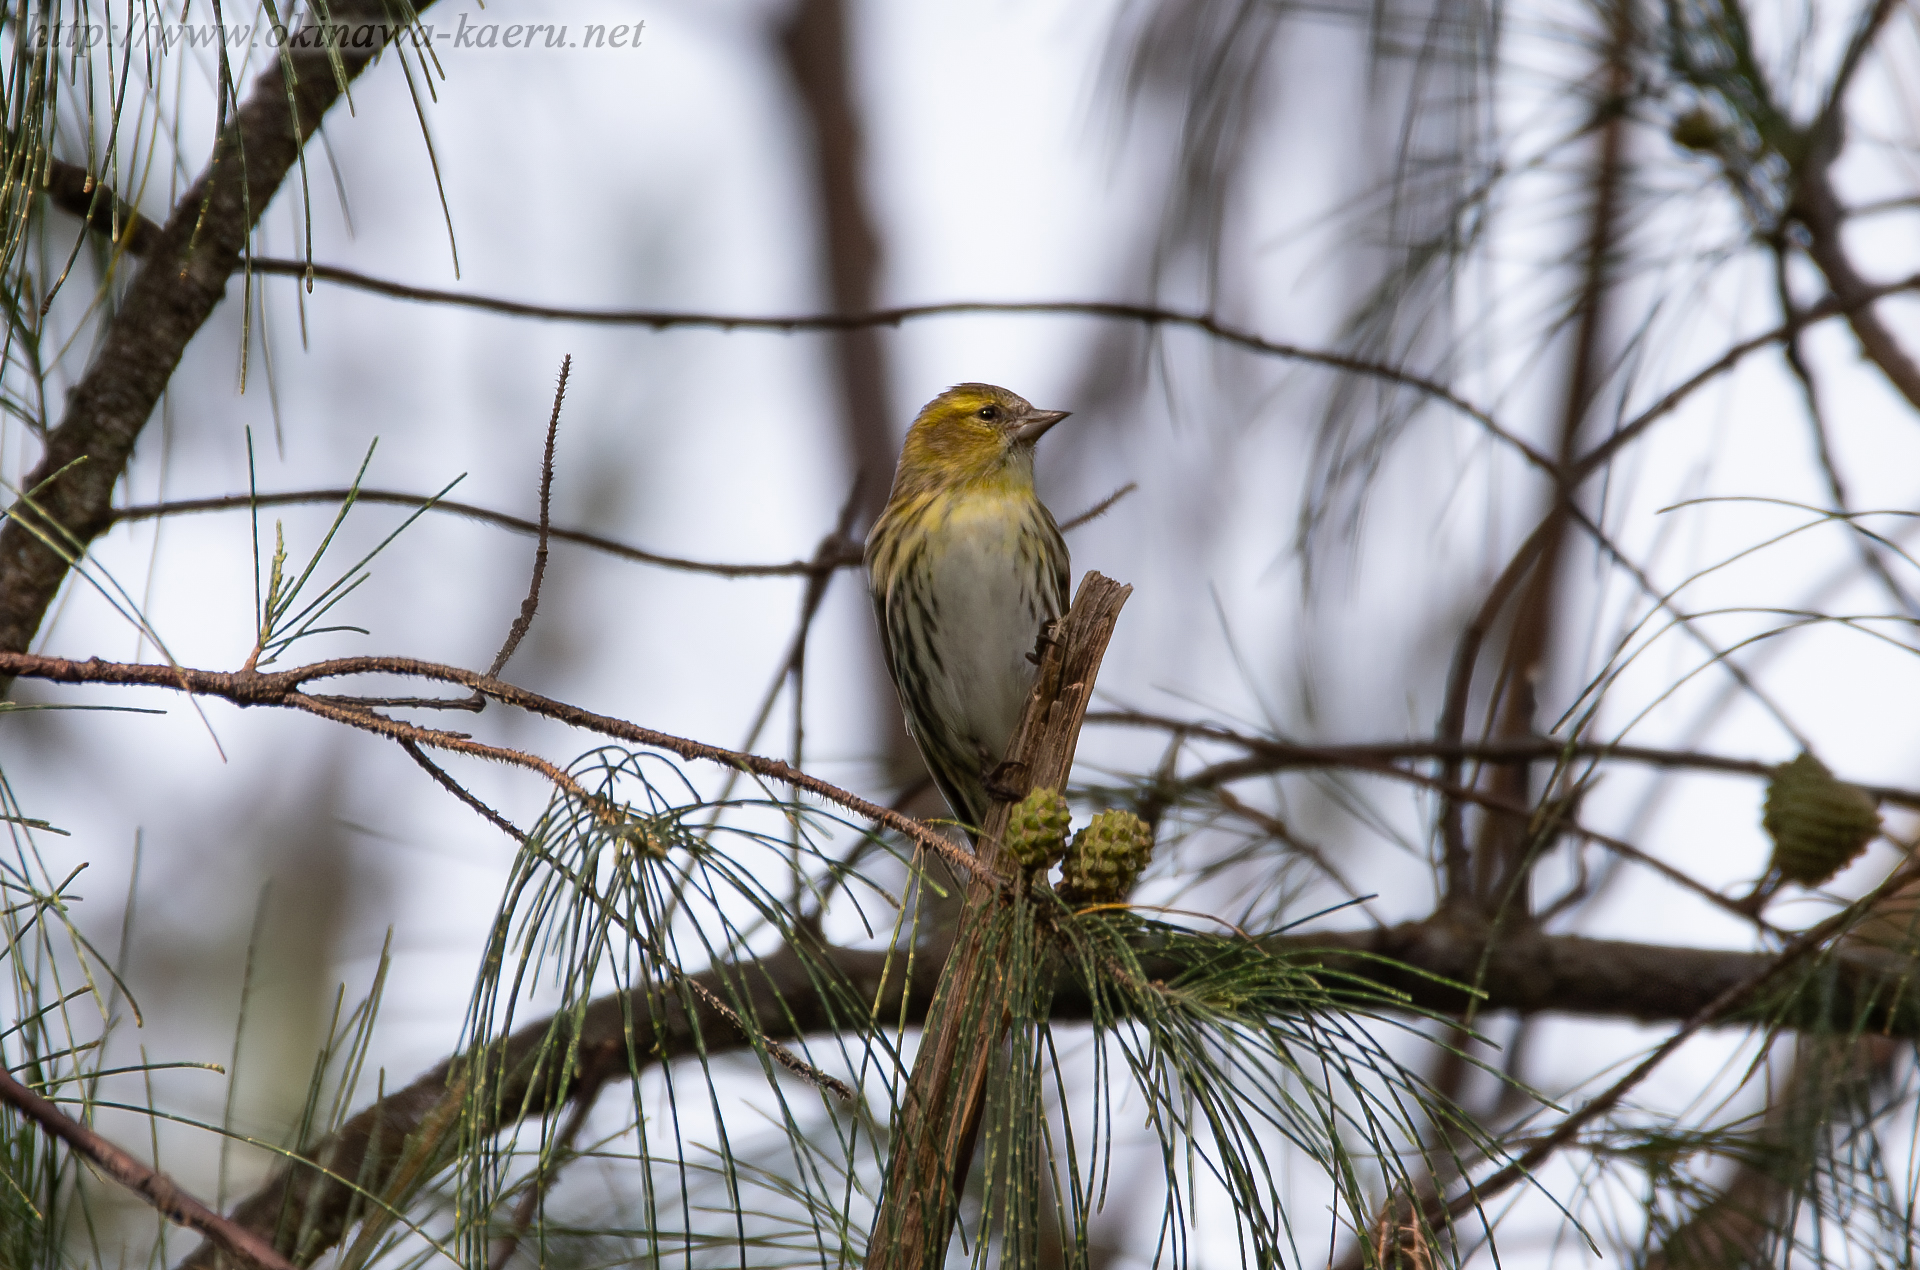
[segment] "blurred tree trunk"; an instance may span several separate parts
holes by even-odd
[[[883,253],[863,180],[864,153],[858,116],[847,15],[843,0],[799,0],[780,33],[781,49],[813,138],[813,173],[832,310],[845,314],[869,312],[876,307]],[[831,336],[839,385],[842,441],[857,487],[853,525],[862,534],[886,501],[895,465],[896,443],[892,419],[889,369],[880,330],[867,327]],[[888,786],[900,789],[923,780],[925,768],[907,732],[873,630],[863,644],[879,707],[870,727]],[[943,814],[935,794],[928,814]]]
[[[1553,454],[1564,479],[1548,492],[1549,506],[1539,539],[1520,550],[1532,549],[1533,561],[1521,586],[1489,701],[1487,740],[1518,740],[1537,734],[1540,688],[1551,681],[1551,662],[1568,615],[1561,581],[1568,553],[1579,538],[1571,532],[1578,496],[1569,476],[1579,455],[1581,434],[1606,376],[1609,297],[1615,274],[1626,167],[1627,97],[1632,87],[1630,59],[1633,37],[1630,9],[1618,2],[1610,10],[1611,35],[1600,69],[1603,96],[1595,103],[1596,143],[1589,183],[1587,228],[1581,255],[1581,283],[1572,308],[1572,332]],[[1488,919],[1528,919],[1531,914],[1530,877],[1533,862],[1544,845],[1540,827],[1514,816],[1483,814],[1467,881],[1473,909]],[[1489,794],[1518,806],[1534,803],[1529,764],[1493,765],[1483,784]],[[1450,895],[1456,905],[1467,897]]]

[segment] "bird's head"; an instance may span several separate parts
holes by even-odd
[[[1069,412],[1037,410],[1024,399],[1002,387],[967,382],[950,388],[926,404],[911,426],[902,451],[896,491],[904,485],[949,488],[964,485],[1006,483],[1031,487],[1034,446],[1038,438]]]

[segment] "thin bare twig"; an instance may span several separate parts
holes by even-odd
[[[1837,152],[1837,145],[1830,155],[1810,161],[1802,172],[1790,213],[1808,230],[1807,253],[1819,268],[1836,296],[1848,305],[1847,316],[1863,353],[1881,370],[1890,384],[1915,407],[1920,407],[1920,367],[1878,315],[1873,303],[1876,288],[1860,275],[1841,239],[1845,211],[1831,183],[1830,165]]]
[[[1844,145],[1842,121],[1845,97],[1868,51],[1895,11],[1901,7],[1900,0],[1874,0],[1855,30],[1818,116],[1806,131],[1807,153],[1796,167],[1787,215],[1807,230],[1806,252],[1823,274],[1836,299],[1847,305],[1847,319],[1863,352],[1910,403],[1920,408],[1920,367],[1879,316],[1874,306],[1877,289],[1858,272],[1841,236],[1847,212],[1832,184],[1831,173]]]
[[[839,332],[876,327],[896,327],[910,321],[971,314],[1077,316],[1195,330],[1245,351],[1359,374],[1408,388],[1469,418],[1536,466],[1551,470],[1551,460],[1499,423],[1487,409],[1473,404],[1436,379],[1392,365],[1356,356],[1269,339],[1252,331],[1227,324],[1208,314],[1108,301],[958,301],[877,309],[862,313],[759,316],[671,310],[607,310],[547,306],[399,284],[331,266],[307,266],[304,262],[256,259],[255,272],[272,275],[304,276],[396,298],[478,309],[510,316],[601,325],[641,326],[656,330],[691,328],[782,333]]]
[[[115,523],[186,514],[314,503],[339,503],[352,493],[356,502],[411,507],[430,507],[432,511],[450,513],[536,537],[540,531],[540,523],[470,504],[395,491],[335,488],[252,495],[232,495],[131,506],[114,510],[110,515]],[[825,562],[799,560],[773,564],[734,564],[700,561],[655,553],[582,531],[550,526],[549,537],[642,564],[730,578],[809,576],[822,570],[856,566],[861,562],[859,547],[854,544]]]
[[[1088,509],[1062,523],[1059,527],[1062,533],[1066,533],[1102,516],[1125,497],[1137,490],[1138,482],[1129,481]]]
[[[528,845],[528,835],[453,779],[449,774],[427,757],[416,742],[409,738],[402,738],[396,743],[438,783],[450,793],[520,845]]]
[[[178,515],[319,503],[341,503],[351,494],[357,503],[402,506],[456,515],[534,537],[541,533],[540,522],[457,501],[397,491],[339,488],[223,496],[134,505],[111,510],[111,523],[132,522]],[[549,539],[570,543],[622,559],[679,571],[707,574],[726,578],[805,577],[862,565],[862,544],[844,535],[809,559],[767,564],[709,562],[655,553],[584,531],[548,526]],[[1062,524],[1062,532],[1068,532],[1103,514],[1135,486],[1133,482]]]
[[[1804,355],[1798,332],[1783,344],[1784,359],[1800,387],[1805,405],[1807,422],[1819,465],[1824,474],[1835,511],[1845,518],[1853,515],[1846,484],[1840,471],[1813,369]],[[1920,616],[1920,608],[1901,585],[1881,555],[1878,543],[1865,535],[1851,535],[1863,566],[1881,585],[1893,602],[1910,616]],[[1778,236],[1772,244],[1776,298],[1784,317],[1791,321],[1797,309],[1788,277],[1788,258],[1784,236]]]
[[[0,652],[0,674],[76,684],[110,684],[160,687],[221,698],[243,707],[268,706],[298,709],[394,739],[503,762],[537,772],[558,787],[586,801],[593,801],[567,774],[539,756],[475,741],[466,735],[411,725],[332,699],[324,699],[301,691],[301,686],[314,680],[373,674],[418,678],[477,689],[491,700],[575,727],[635,744],[666,750],[689,760],[709,762],[755,775],[821,798],[896,831],[969,875],[979,874],[982,862],[924,823],[871,802],[780,761],[683,738],[573,706],[461,668],[409,658],[369,657],[335,659],[277,672],[217,672],[165,666],[73,660],[25,653]]]
[[[1253,353],[1308,362],[1398,383],[1465,414],[1544,471],[1553,471],[1552,461],[1506,429],[1488,411],[1459,397],[1439,382],[1383,363],[1266,339],[1204,315],[1148,306],[1096,301],[1008,302],[964,301],[888,308],[855,313],[762,316],[674,310],[613,310],[543,305],[398,283],[340,267],[256,256],[249,263],[254,273],[322,281],[404,300],[471,308],[514,317],[604,325],[634,325],[655,329],[700,328],[788,333],[848,331],[938,317],[983,314],[1083,316],[1197,330]],[[1794,332],[1900,292],[1920,290],[1920,274],[1896,281],[1869,287],[1848,298],[1830,297],[1804,310],[1796,320],[1738,343],[1623,425],[1576,463],[1568,479],[1582,480],[1700,389],[1757,351],[1781,342]],[[797,561],[790,566],[745,566],[735,576],[806,571]],[[715,572],[731,572],[730,568],[649,556],[651,562]],[[468,515],[489,515],[473,508]]]
[[[546,434],[540,481],[538,540],[528,593],[506,639],[487,673],[487,678],[496,678],[505,667],[529,629],[537,610],[541,587],[547,563],[550,529],[550,501],[557,429],[571,366],[571,354],[563,357]]]
[[[1088,713],[1088,723],[1183,732],[1193,737],[1245,747],[1254,757],[1230,760],[1204,769],[1179,781],[1181,787],[1202,789],[1230,781],[1284,770],[1329,767],[1376,769],[1382,764],[1405,760],[1481,761],[1485,762],[1544,761],[1583,758],[1740,775],[1769,779],[1777,772],[1778,763],[1692,751],[1545,737],[1453,743],[1422,739],[1350,743],[1302,744],[1249,735],[1214,724],[1132,711],[1097,711]],[[1860,784],[1875,800],[1920,811],[1920,791],[1884,785]]]
[[[216,1212],[176,1185],[169,1177],[139,1162],[129,1153],[65,1113],[0,1067],[0,1097],[126,1188],[134,1192],[170,1221],[197,1231],[224,1250],[264,1270],[294,1270],[293,1266],[260,1236]]]
[[[1777,327],[1734,344],[1721,355],[1668,392],[1586,452],[1574,466],[1569,479],[1581,482],[1661,419],[1672,413],[1697,391],[1734,368],[1753,353],[1780,343],[1815,323],[1852,312],[1859,307],[1897,293],[1920,290],[1920,273],[1904,279],[1874,286],[1846,301],[1831,296],[1801,311],[1797,317]]]
[[[886,308],[863,313],[762,316],[667,310],[602,310],[544,306],[398,284],[330,266],[314,266],[315,278],[398,298],[487,310],[513,316],[608,325],[638,325],[652,329],[707,328],[725,331],[756,330],[780,333],[829,332],[876,326],[894,326],[929,318],[978,314],[1081,316],[1197,330],[1245,351],[1348,371],[1410,388],[1465,415],[1542,470],[1553,472],[1552,460],[1502,426],[1491,412],[1460,397],[1437,381],[1384,363],[1267,339],[1205,315],[1147,306],[1095,301],[988,302],[964,301]],[[1764,332],[1737,344],[1629,421],[1575,464],[1574,479],[1583,479],[1621,448],[1704,386],[1756,352],[1780,342],[1792,330],[1847,314],[1887,296],[1920,289],[1920,274],[1869,288],[1846,300],[1830,298],[1805,309],[1798,323]],[[255,260],[256,272],[299,276],[307,267],[300,261]]]
[[[848,1084],[823,1072],[756,1028],[751,1028],[735,1009],[724,1001],[702,982],[675,969],[674,974],[706,1002],[709,1007],[732,1023],[742,1036],[750,1041],[758,1040],[766,1049],[768,1054],[783,1067],[816,1087],[830,1091],[844,1103],[853,1103],[857,1095]]]

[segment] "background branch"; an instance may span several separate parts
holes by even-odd
[[[191,340],[219,304],[254,228],[325,113],[381,50],[392,28],[383,0],[335,0],[327,18],[351,29],[372,29],[377,38],[357,46],[310,48],[289,41],[278,63],[262,74],[219,136],[204,172],[177,203],[108,323],[90,366],[68,398],[64,419],[47,435],[44,454],[22,483],[39,510],[16,503],[0,532],[0,651],[27,649],[68,572],[68,562],[34,531],[86,544],[112,524],[112,496],[139,437]]]
[[[144,1165],[118,1146],[63,1112],[0,1067],[0,1098],[37,1123],[46,1134],[59,1139],[115,1181],[135,1193],[168,1220],[201,1233],[209,1243],[262,1270],[295,1270],[261,1235],[221,1216],[178,1186],[168,1177]]]
[[[1655,1022],[1685,1020],[1774,969],[1778,955],[1639,944],[1528,932],[1496,938],[1487,928],[1440,917],[1374,931],[1267,934],[1256,941],[1263,950],[1404,996],[1410,1008],[1427,1012],[1543,1012]],[[830,967],[844,983],[838,996],[871,1004],[872,1016],[920,1027],[945,966],[941,957],[827,947],[784,949],[765,958],[685,977],[707,992],[617,994],[595,1000],[579,1014],[578,1030],[553,1043],[553,1027],[575,1025],[547,1018],[517,1029],[496,1056],[512,1077],[485,1106],[513,1113],[477,1127],[481,1133],[498,1132],[517,1119],[555,1114],[585,1082],[661,1062],[740,1049],[750,1044],[732,1017],[717,1006],[720,993],[745,994],[743,1009],[767,1041],[795,1040],[850,1025],[819,986],[819,967]],[[456,1090],[460,1060],[450,1058],[403,1089],[366,1108],[272,1177],[233,1209],[234,1222],[269,1235],[285,1211],[288,1229],[314,1230],[313,1254],[336,1242],[351,1222],[357,1189],[383,1196],[398,1163]],[[1712,1026],[1861,1029],[1899,1037],[1920,1037],[1920,990],[1900,958],[1854,951],[1816,962],[1790,994],[1755,1001],[1711,1019]],[[1094,1004],[1086,985],[1068,976],[1053,986],[1049,1018],[1057,1024],[1091,1019]],[[582,1056],[573,1073],[559,1081],[531,1078],[538,1056],[577,1043]],[[1142,949],[1141,970],[1150,977],[1175,982],[1188,967],[1173,957]],[[210,1269],[216,1250],[204,1245],[181,1268]],[[622,1029],[636,1028],[629,1051]]]
[[[1212,724],[1133,711],[1090,711],[1088,723],[1163,729],[1195,738],[1217,741],[1245,748],[1250,756],[1214,764],[1174,781],[1180,789],[1207,790],[1238,779],[1290,770],[1340,767],[1387,772],[1385,765],[1405,760],[1472,761],[1489,762],[1598,760],[1771,779],[1779,764],[1694,751],[1542,737],[1453,742],[1421,739],[1353,743],[1305,744],[1249,735]],[[1885,785],[1860,784],[1875,800],[1920,811],[1920,791]]]

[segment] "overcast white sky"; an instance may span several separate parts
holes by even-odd
[[[988,380],[1077,415],[1041,449],[1041,492],[1063,518],[1131,479],[1140,491],[1071,539],[1074,561],[1136,585],[1101,681],[1106,701],[1318,738],[1391,739],[1432,729],[1464,583],[1490,578],[1543,496],[1468,420],[1425,412],[1384,468],[1348,550],[1326,552],[1309,612],[1292,543],[1325,377],[1174,334],[1140,353],[1124,407],[1083,405],[1098,328],[1081,318],[971,317],[922,321],[887,334],[896,425],[949,382]],[[848,491],[824,338],[548,324],[443,308],[267,279],[246,394],[239,395],[240,287],[196,342],[126,481],[127,502],[243,492],[251,427],[263,490],[344,485],[377,438],[369,486],[431,492],[531,516],[541,434],[561,356],[574,356],[555,479],[553,519],[659,551],[733,562],[808,556]],[[87,694],[23,684],[22,698],[158,706],[166,715],[14,715],[0,732],[0,762],[26,810],[71,832],[43,847],[56,864],[89,862],[82,924],[117,948],[136,837],[143,847],[129,969],[148,1027],[115,1035],[116,1056],[227,1062],[255,902],[272,882],[238,1109],[244,1130],[277,1136],[303,1093],[317,994],[364,987],[389,928],[396,956],[374,1061],[404,1081],[453,1047],[512,844],[445,796],[392,746],[299,717],[206,704],[204,719],[169,694]],[[408,83],[389,60],[366,75],[307,156],[314,258],[396,280],[557,304],[799,314],[825,305],[804,142],[765,3],[598,3],[436,8],[435,24],[646,22],[637,49],[436,49],[445,78],[419,88],[459,253],[458,277]],[[870,2],[854,6],[869,191],[885,245],[884,302],[1136,298],[1174,166],[1175,127],[1152,100],[1128,124],[1108,70],[1119,4]],[[558,546],[537,624],[510,677],[542,692],[677,734],[737,745],[792,631],[798,582],[714,580],[621,563]],[[1374,268],[1348,201],[1380,176],[1379,126],[1353,28],[1304,20],[1281,42],[1224,236],[1220,312],[1272,338],[1327,344]],[[1659,509],[1701,495],[1823,501],[1791,380],[1766,356],[1695,400],[1620,467],[1607,489],[1608,524],[1668,587],[1802,519],[1779,505]],[[533,548],[494,529],[429,515],[384,555],[339,617],[371,632],[317,637],[294,657],[376,650],[484,667],[518,608]],[[1496,405],[1523,436],[1550,436],[1553,369],[1510,340],[1544,302],[1540,276],[1572,224],[1563,174],[1550,166],[1520,185],[1460,297],[1465,396]],[[1912,650],[1832,627],[1765,651],[1768,690],[1832,766],[1855,779],[1914,784]],[[96,551],[185,665],[235,667],[250,647],[254,572],[244,513],[117,530]],[[1769,278],[1757,268],[1705,276],[1696,252],[1739,240],[1725,216],[1662,213],[1634,229],[1646,255],[1674,257],[1632,294],[1669,293],[1641,361],[1640,403],[1773,317]],[[1764,864],[1756,783],[1680,778],[1644,820],[1648,775],[1625,771],[1594,791],[1585,816],[1718,886],[1752,880]],[[849,573],[837,579],[813,635],[806,717],[808,768],[867,795],[879,789],[865,595]],[[1602,713],[1598,732],[1776,761],[1797,746],[1763,710],[1741,703],[1694,729],[1725,680],[1711,669],[1663,700],[1700,651],[1670,632],[1632,666]],[[1920,507],[1920,429],[1831,324],[1809,334],[1839,455],[1859,508]],[[1360,785],[1415,851],[1364,833],[1301,784],[1245,791],[1327,846],[1386,921],[1419,916],[1431,899],[1422,804],[1398,790]],[[1794,607],[1820,590],[1829,612],[1884,612],[1883,595],[1842,578],[1852,559],[1831,527],[1780,543],[1682,593],[1690,609]],[[1747,929],[1645,875],[1626,874],[1580,920],[1588,934],[1747,948]],[[1542,86],[1577,53],[1545,10],[1515,22],[1514,73],[1497,103],[1519,162],[1578,112]],[[1616,1024],[1548,1022],[1535,1031],[1528,1079],[1558,1095],[1659,1034]],[[131,658],[141,642],[101,601],[76,587],[42,637],[49,652]],[[1594,673],[1645,605],[1616,577],[1599,592],[1592,636],[1568,634],[1568,663]],[[1642,1089],[1647,1106],[1686,1107],[1742,1043],[1710,1037]],[[1081,747],[1085,772],[1150,768],[1160,737],[1093,728]],[[526,824],[547,796],[530,776],[455,764],[481,796]],[[465,727],[566,761],[589,742],[494,710]],[[1862,227],[1861,257],[1887,278],[1913,271],[1909,218]],[[1709,173],[1643,127],[1634,140],[1651,183],[1707,186]],[[198,1072],[163,1076],[157,1087],[187,1114],[219,1118],[225,1083]],[[216,1159],[207,1138],[168,1129],[169,1170],[209,1191]],[[1505,1265],[1544,1264],[1556,1214],[1540,1209],[1503,1247]],[[1897,188],[1913,171],[1877,150],[1843,172],[1853,191]],[[297,186],[268,211],[258,251],[294,255]],[[208,102],[190,77],[179,108],[188,169],[203,155]],[[348,523],[345,561],[400,520],[395,508],[363,508]],[[293,554],[312,548],[328,511],[283,512]],[[1244,881],[1185,894],[1182,904],[1237,915]],[[38,456],[32,440],[9,424],[0,461],[10,481]],[[1297,1223],[1322,1221],[1323,1184],[1301,1168]],[[1728,642],[1777,620],[1735,613],[1713,628]],[[757,748],[778,753],[792,725],[782,707]],[[1871,77],[1864,98],[1890,117],[1898,103]],[[1300,915],[1338,898],[1324,885],[1297,898]],[[153,176],[143,207],[164,212],[165,176]],[[1563,705],[1580,676],[1563,670],[1548,695]],[[235,1156],[235,1193],[263,1162]],[[1841,886],[1887,866],[1884,846]]]

